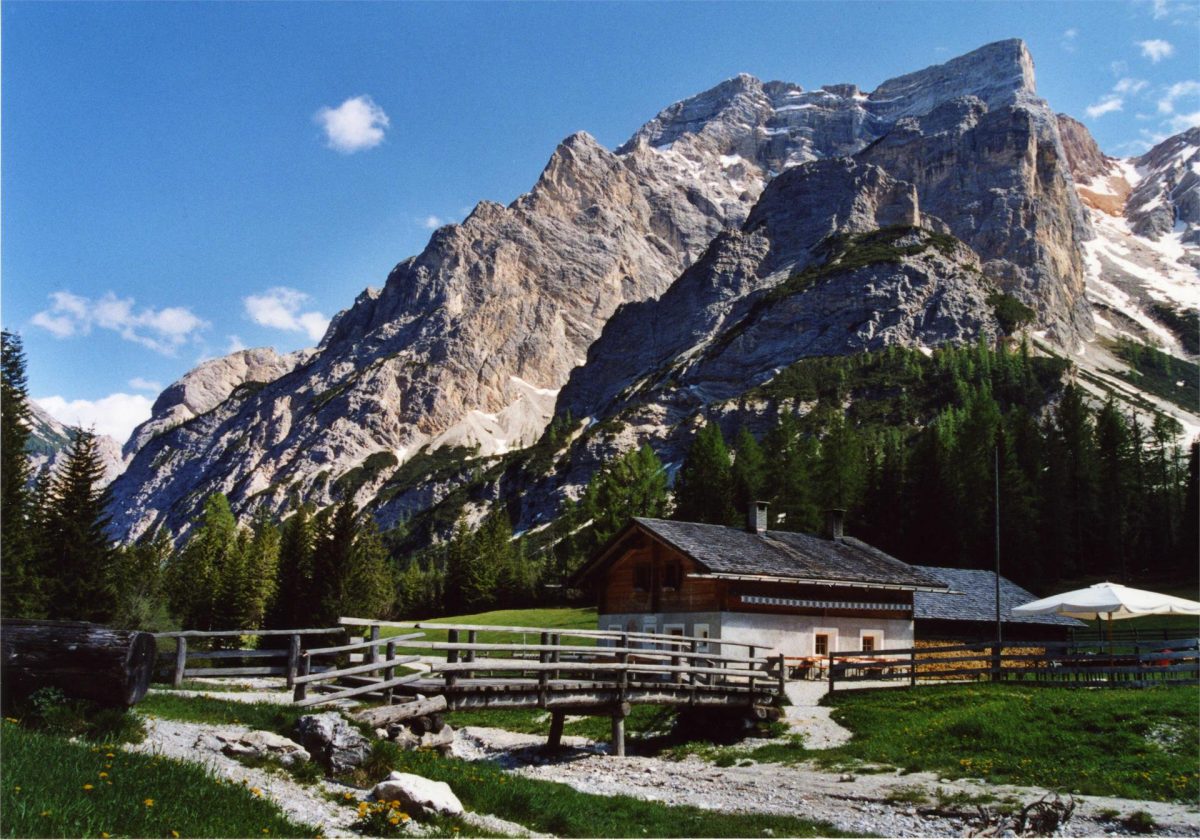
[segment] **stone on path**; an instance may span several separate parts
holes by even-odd
[[[448,784],[428,779],[412,774],[395,771],[373,789],[372,794],[377,801],[399,801],[402,808],[416,815],[431,815],[438,814],[457,816],[463,813],[463,806]]]

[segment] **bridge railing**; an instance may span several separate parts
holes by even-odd
[[[156,639],[175,639],[175,647],[172,670],[172,685],[178,689],[186,677],[285,676],[289,687],[293,686],[306,637],[340,635],[345,633],[345,627],[319,628],[268,630],[173,631],[154,634]],[[262,646],[268,640],[274,643],[286,641],[286,648],[267,648]],[[213,649],[190,647],[189,641],[214,644]],[[258,639],[258,644],[253,647],[244,646],[247,639]]]
[[[785,673],[782,657],[758,655],[762,647],[720,639],[655,633],[414,622],[385,622],[343,616],[341,623],[369,627],[373,642],[363,643],[375,648],[388,642],[407,651],[417,651],[429,668],[423,679],[439,681],[447,689],[474,687],[482,691],[536,691],[544,693],[555,690],[618,689],[685,687],[702,691],[746,694],[749,699],[756,695],[782,693]],[[380,638],[379,627],[426,631],[423,635]]]

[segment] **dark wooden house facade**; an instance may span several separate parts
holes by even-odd
[[[842,533],[839,515],[832,516],[826,536],[767,530],[765,505],[752,512],[747,529],[636,517],[575,575],[574,585],[593,587],[599,599],[599,629],[662,633],[704,638],[714,637],[753,644],[793,657],[820,656],[830,651],[863,650],[910,646],[914,637],[914,592],[946,592],[947,584],[877,549]]]

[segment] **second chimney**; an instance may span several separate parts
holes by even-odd
[[[825,532],[824,536],[828,539],[835,541],[841,541],[844,535],[844,519],[846,511],[843,509],[830,509],[825,512]]]
[[[767,531],[768,523],[768,502],[756,501],[749,504],[747,514],[747,530],[752,533],[762,534]]]

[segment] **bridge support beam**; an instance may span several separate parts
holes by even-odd
[[[546,747],[549,752],[560,748],[564,725],[565,716],[565,712],[561,711],[552,711],[550,730]]]
[[[612,716],[612,745],[611,743],[612,754],[618,757],[625,757],[625,716],[619,708]]]

